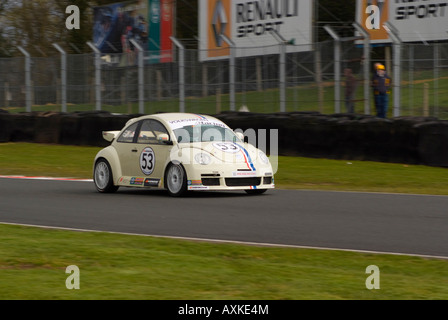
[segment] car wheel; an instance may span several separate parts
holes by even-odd
[[[244,191],[246,192],[246,193],[250,195],[257,195],[265,193],[268,190],[266,189],[249,189]]]
[[[104,159],[100,159],[100,160],[96,162],[94,169],[94,182],[97,190],[102,193],[111,193],[117,191],[118,187],[113,185],[113,178],[112,171],[108,162]]]
[[[170,195],[175,197],[184,195],[187,191],[187,179],[185,171],[181,164],[172,164],[167,168],[165,179],[166,183],[166,187]]]

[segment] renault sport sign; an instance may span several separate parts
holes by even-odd
[[[278,41],[273,35],[273,31],[277,33],[291,44],[286,50],[290,52],[307,51],[311,49],[312,39],[312,0],[307,0],[199,0],[199,22],[201,61],[227,58],[230,53],[230,47],[226,37],[235,44],[237,57],[274,54],[279,52]]]

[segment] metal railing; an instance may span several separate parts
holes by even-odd
[[[22,57],[0,58],[0,107],[11,112],[24,111],[58,111],[67,112],[91,110],[106,110],[119,113],[149,113],[169,111],[216,113],[229,110],[249,110],[255,112],[312,111],[326,113],[344,112],[344,83],[343,69],[351,68],[358,82],[355,98],[355,112],[362,114],[375,114],[370,86],[370,79],[375,61],[385,63],[394,84],[389,110],[389,116],[433,116],[448,119],[448,43],[429,43],[413,44],[397,43],[391,47],[368,49],[362,39],[342,39],[335,33],[332,40],[313,44],[313,51],[289,52],[284,48],[295,45],[279,41],[279,54],[263,54],[270,50],[266,47],[257,47],[258,56],[239,57],[246,48],[234,48],[233,55],[228,59],[200,62],[200,50],[186,49],[179,40],[174,39],[174,61],[165,63],[150,63],[151,52],[143,50],[116,54],[101,54],[91,45],[93,53],[81,54],[68,54],[56,44],[53,56],[43,57],[32,57],[21,47]],[[374,53],[383,50],[387,53],[380,58]]]

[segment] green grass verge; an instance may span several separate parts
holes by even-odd
[[[175,240],[103,233],[62,231],[0,224],[0,299],[226,299],[381,299],[448,299],[448,288],[445,284],[448,276],[448,261],[415,257],[335,251],[286,248],[272,248]],[[447,194],[448,180],[445,169],[411,165],[285,157],[280,157],[276,185],[281,188],[291,188]],[[0,175],[38,175],[62,177],[91,178],[93,157],[100,148],[18,143],[0,144]],[[80,290],[67,290],[65,267],[76,264],[81,269]],[[368,275],[365,271],[368,265],[377,265],[381,272],[380,290],[367,290],[365,284]]]
[[[5,225],[0,225],[0,299],[149,299],[153,300],[184,299],[226,300],[241,299],[293,300],[312,299],[448,299],[448,288],[445,281],[448,276],[448,261],[413,257],[356,253],[350,252],[284,248],[272,248],[224,244],[218,244],[103,233],[62,231]],[[77,265],[80,271],[80,290],[70,290],[66,289],[66,268],[70,265]],[[380,290],[367,290],[365,283],[367,278],[366,267],[375,264],[380,270]]]
[[[315,159],[299,157],[282,157],[278,158],[278,170],[275,176],[276,187],[281,188],[322,190],[387,192],[448,195],[448,173],[446,168],[430,167],[426,166],[342,160]],[[6,143],[0,145],[0,175],[35,175],[59,177],[88,178],[92,177],[93,160],[96,154],[102,148],[92,147],[49,145],[26,143]]]

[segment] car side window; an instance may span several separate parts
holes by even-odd
[[[138,124],[138,122],[131,125],[123,131],[123,132],[118,139],[117,142],[126,143],[132,143],[134,139],[135,134],[137,130],[139,122]]]
[[[161,137],[162,134],[168,135],[168,132],[164,126],[159,122],[155,120],[149,119],[143,121],[138,138],[137,143],[148,144],[163,144]]]

